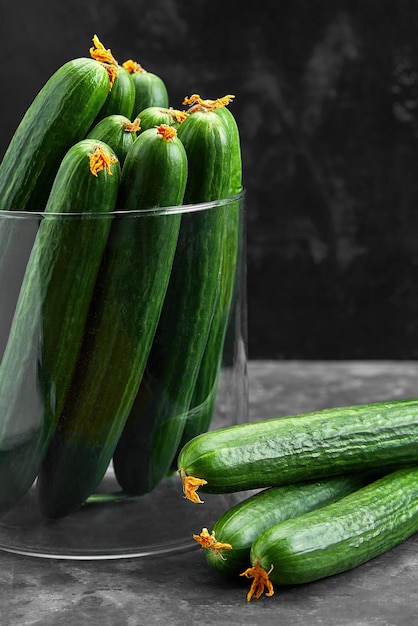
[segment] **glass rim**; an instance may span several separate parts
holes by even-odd
[[[241,201],[245,195],[245,188],[236,194],[220,199],[199,203],[185,204],[169,206],[121,211],[99,212],[56,212],[34,211],[4,210],[0,210],[0,219],[3,218],[9,219],[13,218],[24,219],[43,219],[47,217],[87,218],[91,219],[128,216],[131,217],[140,217],[156,215],[165,215],[189,213],[203,211]]]

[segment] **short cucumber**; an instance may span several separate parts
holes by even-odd
[[[140,64],[130,58],[122,64],[124,69],[131,75],[135,91],[135,99],[132,112],[133,116],[139,116],[139,112],[150,106],[155,106],[167,108],[169,103],[167,88],[163,80],[157,75],[144,69]]]
[[[0,408],[2,417],[0,427],[0,512],[9,509],[31,486],[42,460],[64,402],[81,345],[93,289],[106,244],[111,222],[109,214],[115,206],[119,182],[119,164],[113,152],[103,143],[84,139],[71,147],[62,161],[54,182],[27,266],[0,369]],[[82,216],[65,215],[78,211]]]
[[[49,517],[61,517],[77,509],[95,489],[106,471],[140,384],[165,296],[178,236],[181,216],[177,211],[149,214],[148,209],[182,204],[187,174],[187,157],[183,146],[173,130],[154,128],[141,134],[133,144],[124,163],[117,205],[121,215],[113,220],[107,249],[99,275],[87,324],[87,329],[74,377],[56,430],[38,478],[39,503],[42,513]]]
[[[370,475],[366,474],[334,477],[292,485],[268,488],[253,495],[232,507],[217,519],[211,529],[211,533],[217,542],[229,544],[232,549],[217,549],[215,541],[206,551],[206,558],[208,563],[219,572],[230,576],[241,573],[250,563],[250,551],[252,542],[264,531],[276,524],[287,519],[292,518],[341,498],[365,485],[372,480]]]
[[[144,109],[138,113],[138,118],[140,119],[141,131],[142,133],[143,131],[161,124],[167,124],[177,129],[182,122],[187,118],[187,113],[176,109],[158,106],[151,106]]]
[[[418,531],[418,467],[397,470],[344,497],[338,501],[273,526],[261,534],[252,544],[250,556],[254,570],[242,574],[258,577],[257,568],[269,573],[270,583],[285,584],[299,584],[309,582],[349,570],[364,563],[396,546]]]
[[[100,140],[106,143],[113,149],[117,156],[122,167],[127,153],[137,136],[139,129],[139,120],[137,119],[132,122],[125,116],[115,114],[104,118],[95,125],[87,135],[87,138],[91,138]]]
[[[146,493],[152,490],[168,472],[178,449],[197,375],[207,340],[211,322],[218,302],[225,222],[224,207],[213,205],[207,209],[183,214],[178,243],[168,289],[153,345],[147,364],[145,378],[114,455],[113,462],[116,476],[123,489],[132,494]],[[230,172],[231,138],[222,120],[213,113],[195,114],[182,122],[177,131],[186,151],[188,160],[188,176],[184,200],[185,204],[208,202],[222,198],[230,185]]]
[[[375,468],[385,468],[411,464],[416,461],[416,443],[418,435],[418,399],[411,399],[327,409],[310,413],[236,425],[199,435],[185,445],[179,455],[178,466],[183,476],[185,492],[196,502],[199,498],[190,476],[205,481],[201,486],[202,491],[221,493],[299,482],[305,480]]]

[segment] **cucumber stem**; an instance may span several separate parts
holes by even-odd
[[[247,596],[248,603],[254,595],[255,600],[260,598],[266,588],[267,590],[265,594],[268,598],[274,594],[274,589],[269,577],[269,575],[273,569],[273,564],[268,571],[261,567],[259,560],[255,558],[253,565],[240,574],[240,576],[244,576],[248,578],[254,578]]]

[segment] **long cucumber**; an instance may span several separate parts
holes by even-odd
[[[299,482],[304,480],[377,468],[388,468],[415,463],[417,458],[418,416],[418,399],[411,399],[334,408],[298,415],[234,425],[199,435],[184,446],[178,458],[178,468],[183,477],[185,491],[191,500],[199,502],[198,487],[207,492],[220,493]]]
[[[373,475],[368,474],[352,475],[325,478],[319,481],[309,481],[298,484],[267,488],[234,505],[218,518],[213,525],[208,539],[205,531],[194,538],[206,549],[206,560],[211,567],[223,574],[233,576],[242,572],[250,562],[250,552],[252,544],[263,531],[280,522],[326,505],[341,498],[371,482]],[[218,548],[219,544],[226,544],[227,548]]]
[[[45,208],[54,179],[61,162],[69,148],[84,137],[109,93],[110,82],[107,65],[90,58],[77,58],[67,62],[56,70],[39,92],[26,112],[15,132],[0,165],[0,211],[29,211],[42,212]],[[18,295],[18,287],[21,283],[35,235],[29,220],[24,225],[14,219],[2,219],[0,225],[0,292],[2,296],[0,300],[0,359],[5,347]]]
[[[145,378],[114,455],[113,462],[116,476],[123,489],[133,495],[151,491],[169,471],[179,444],[213,316],[219,301],[225,219],[223,203],[214,203],[183,215],[173,267],[166,297],[151,352],[146,367]],[[188,159],[188,177],[184,200],[186,205],[220,200],[228,192],[230,184],[231,136],[225,123],[213,111],[192,114],[179,125],[177,132],[184,145]]]
[[[252,544],[250,556],[252,566],[241,574],[254,579],[247,597],[249,601],[255,592],[255,598],[260,597],[266,585],[269,596],[274,592],[273,584],[298,584],[310,582],[352,569],[393,548],[418,531],[418,467],[397,470],[344,497],[340,500],[318,509],[274,525],[261,534]]]
[[[232,332],[236,332],[236,327],[240,322],[238,315],[233,317],[235,313],[239,313],[239,306],[241,283],[246,279],[239,264],[245,243],[244,238],[245,230],[242,185],[242,166],[239,130],[234,117],[226,104],[232,96],[214,101],[203,100],[196,94],[190,98],[186,99],[185,103],[192,104],[189,115],[193,115],[197,111],[213,110],[226,124],[231,141],[230,176],[230,187],[225,193],[230,200],[224,205],[224,221],[223,244],[220,277],[219,300],[215,308],[206,346],[200,366],[178,452],[192,437],[208,430],[212,420],[217,399],[219,382],[224,355],[225,342],[228,325],[232,325]],[[233,358],[237,358],[236,353],[240,346],[233,346]],[[236,336],[231,339],[236,342]]]
[[[7,510],[27,492],[34,480],[47,448],[64,402],[81,345],[89,306],[111,223],[109,215],[115,206],[119,180],[119,164],[113,152],[103,143],[84,139],[72,147],[63,159],[55,180],[38,231],[23,280],[0,370],[0,511]],[[16,218],[16,237],[19,233],[19,224]]]
[[[61,517],[79,508],[100,482],[109,464],[140,384],[159,318],[170,274],[182,215],[176,210],[150,213],[149,209],[182,204],[187,175],[187,156],[174,128],[160,127],[143,132],[133,144],[123,166],[117,208],[120,213],[113,221],[107,249],[99,275],[88,320],[88,325],[76,370],[59,422],[38,478],[38,491],[41,510],[47,517]]]

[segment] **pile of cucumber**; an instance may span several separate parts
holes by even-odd
[[[274,593],[273,584],[297,584],[309,582],[351,569],[392,548],[418,531],[418,399],[409,399],[328,409],[310,413],[236,425],[200,434],[185,444],[178,457],[178,466],[186,498],[195,503],[203,503],[197,492],[227,493],[253,489],[259,490],[223,513],[210,530],[205,528],[193,538],[204,548],[208,563],[219,572],[231,576],[241,575],[253,579],[247,598],[258,598],[265,592],[270,596]]]
[[[184,442],[210,425],[235,284],[241,228],[242,183],[239,133],[233,115],[225,108],[231,99],[207,100],[192,95],[188,111],[170,108],[164,81],[130,60],[120,65],[95,35],[89,58],[72,59],[59,68],[41,89],[16,130],[0,165],[0,292],[0,326],[5,338],[0,347],[0,512],[8,511],[26,494],[36,480],[39,509],[47,518],[59,518],[77,510],[96,489],[112,460],[121,489],[131,496],[150,492],[176,465],[177,453]],[[39,225],[24,263],[21,235],[26,213],[37,213]],[[209,203],[210,210],[180,211],[176,206]],[[18,258],[22,268],[20,279],[14,269]],[[188,414],[196,414],[200,417],[189,424]]]

